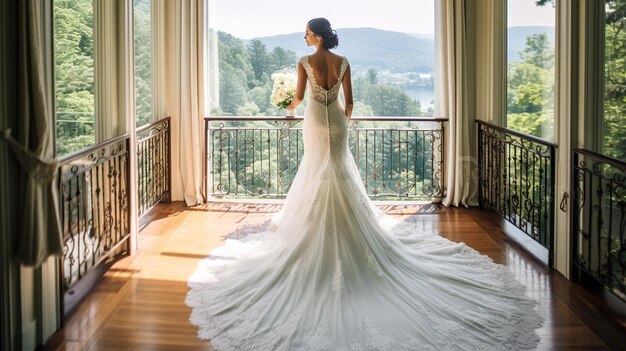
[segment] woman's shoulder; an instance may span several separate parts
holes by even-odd
[[[346,66],[349,65],[349,61],[347,57],[339,54],[333,53],[332,52],[330,53],[334,59],[334,61],[340,65],[341,65],[345,64]]]
[[[345,64],[347,66],[349,65],[349,61],[347,57],[345,56],[341,56],[342,58],[342,60]]]
[[[335,54],[337,57],[337,62],[338,62],[340,67],[346,67],[350,65],[349,62],[348,58],[345,56]]]
[[[320,60],[325,61],[326,59],[318,57],[314,57],[315,53],[310,55],[305,55],[299,58],[298,62],[304,66],[306,66],[305,63],[309,65],[310,65],[314,62],[318,62]],[[344,64],[347,66],[349,65],[349,61],[347,57],[335,53],[329,52],[330,53],[326,54],[331,56],[333,61],[340,66]],[[311,60],[312,56],[315,59]]]
[[[329,52],[329,54],[336,60],[334,61],[340,62],[349,60],[347,58],[347,57],[333,52]]]

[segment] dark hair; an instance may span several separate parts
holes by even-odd
[[[309,29],[314,33],[321,36],[323,40],[324,47],[328,49],[332,49],[338,47],[338,38],[336,32],[332,28],[330,23],[327,19],[323,18],[314,18],[309,21],[308,24]]]

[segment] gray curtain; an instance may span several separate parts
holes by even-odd
[[[54,157],[53,118],[46,92],[46,84],[44,72],[43,41],[42,34],[43,20],[39,7],[39,0],[24,0],[19,2],[19,100],[20,110],[16,136],[11,136],[11,130],[4,130],[2,135],[11,147],[23,170],[24,178],[24,188],[19,190],[23,195],[20,232],[16,234],[17,247],[16,258],[20,263],[30,266],[38,266],[50,255],[63,253],[62,236],[58,208],[59,204],[56,185],[57,163]]]

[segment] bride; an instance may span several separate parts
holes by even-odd
[[[191,278],[186,302],[192,309],[191,322],[199,327],[199,338],[210,339],[216,350],[513,350],[534,348],[539,340],[534,330],[541,325],[542,319],[534,309],[536,302],[524,296],[524,288],[504,266],[498,265],[462,243],[454,243],[435,234],[417,232],[414,225],[396,220],[384,214],[369,201],[347,144],[347,126],[353,106],[349,60],[328,51],[338,45],[338,38],[326,19],[316,18],[307,23],[305,38],[307,45],[317,48],[314,54],[299,59],[297,93],[288,109],[295,109],[302,100],[308,82],[309,94],[304,119],[304,156],[282,210],[273,220],[268,231],[252,235],[241,241],[227,240],[224,246],[211,252]],[[344,90],[345,108],[338,97],[340,86]]]

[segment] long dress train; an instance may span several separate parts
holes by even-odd
[[[267,232],[250,235],[243,240],[227,240],[224,246],[211,252],[190,279],[186,302],[192,309],[191,322],[199,327],[199,338],[210,339],[216,350],[512,350],[534,348],[539,340],[534,330],[542,324],[542,319],[534,309],[536,302],[524,296],[524,288],[504,266],[498,265],[462,243],[455,243],[432,233],[418,233],[413,225],[393,219],[374,206],[367,196],[353,158],[348,149],[346,115],[337,94],[349,62],[344,57],[338,82],[327,91],[317,84],[307,56],[300,60],[308,75],[309,96],[304,119],[304,156],[283,208]]]

